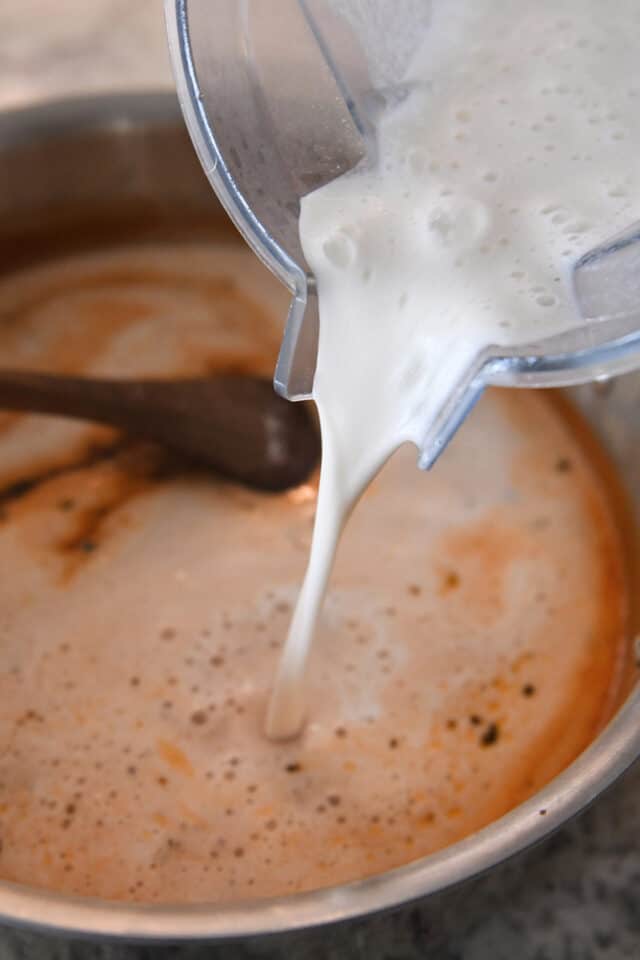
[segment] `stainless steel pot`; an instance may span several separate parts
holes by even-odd
[[[194,233],[212,235],[226,232],[229,226],[194,156],[173,96],[140,95],[68,101],[6,114],[0,117],[0,270],[9,269],[45,251],[79,246],[99,230],[103,238],[169,237],[174,223],[192,223]],[[219,906],[141,906],[70,897],[0,881],[0,921],[80,935],[167,941],[244,936],[326,924],[436,895],[484,872],[540,840],[581,810],[611,784],[640,754],[640,693],[632,678],[626,701],[598,739],[566,770],[537,795],[481,831],[444,851],[376,877],[334,888],[289,897]],[[640,375],[629,375],[608,386],[584,387],[572,394],[603,438],[628,485],[635,507],[640,503]]]

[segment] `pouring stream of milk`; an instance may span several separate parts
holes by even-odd
[[[571,300],[570,271],[577,258],[640,217],[640,72],[637,67],[640,8],[636,0],[607,5],[598,0],[540,0],[535,4],[498,4],[492,0],[435,0],[431,25],[423,46],[407,73],[409,97],[378,122],[376,164],[350,172],[302,199],[300,233],[305,255],[317,279],[320,302],[320,337],[313,394],[319,411],[323,443],[323,460],[310,561],[279,668],[267,718],[267,735],[276,739],[297,735],[304,722],[304,671],[340,534],[350,510],[385,460],[405,441],[419,445],[450,392],[481,350],[492,344],[526,344],[565,331],[580,322]]]

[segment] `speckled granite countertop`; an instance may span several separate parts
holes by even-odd
[[[142,947],[64,941],[37,934],[0,929],[0,960],[16,957],[43,960],[198,960],[204,958],[274,960],[323,959],[412,960],[433,957],[439,960],[580,960],[640,958],[640,782],[640,768],[636,767],[590,810],[538,848],[435,904],[428,903],[330,930],[220,946]],[[0,109],[49,98],[128,89],[172,88],[160,0],[22,0],[18,2],[0,1]]]

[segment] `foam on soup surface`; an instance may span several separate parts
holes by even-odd
[[[434,472],[420,473],[411,448],[400,449],[365,495],[344,535],[309,674],[309,721],[299,741],[273,744],[262,733],[268,695],[309,547],[316,494],[316,479],[283,495],[261,495],[188,468],[148,445],[124,440],[105,429],[54,419],[3,414],[0,423],[0,840],[0,876],[56,890],[128,900],[218,902],[320,887],[383,871],[439,849],[485,825],[536,791],[584,748],[613,710],[627,631],[628,577],[611,493],[583,432],[545,394],[489,392]],[[162,245],[112,251],[55,262],[1,281],[0,347],[4,365],[110,375],[178,375],[221,369],[273,370],[287,295],[244,248]]]

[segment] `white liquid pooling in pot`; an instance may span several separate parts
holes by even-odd
[[[637,0],[620,0],[609,7],[598,0],[542,0],[534,5],[496,3],[491,0],[435,0],[430,30],[406,77],[413,90],[403,104],[382,118],[378,130],[378,160],[375,168],[353,171],[302,199],[300,230],[304,253],[317,279],[320,301],[320,336],[314,391],[322,426],[323,460],[316,524],[308,570],[285,648],[267,718],[267,733],[276,739],[296,735],[304,721],[304,668],[340,532],[351,507],[391,453],[406,441],[419,445],[454,384],[480,351],[490,345],[526,344],[563,332],[581,322],[572,302],[569,270],[578,257],[639,218],[640,206],[640,69],[638,65],[640,10]]]

